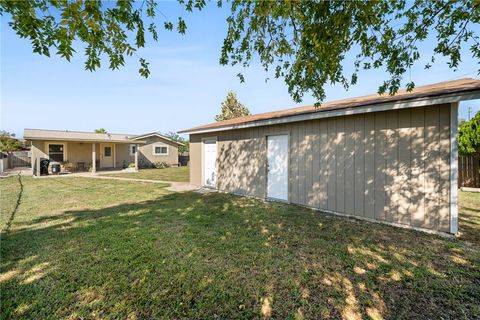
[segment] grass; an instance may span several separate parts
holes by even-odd
[[[480,194],[461,194],[460,217],[468,212],[460,222],[463,237],[454,240],[413,231],[326,215],[303,208],[217,193],[173,193],[156,184],[82,178],[24,179],[22,193],[17,177],[0,179],[2,216],[0,285],[2,297],[0,318],[51,319],[118,318],[122,319],[179,318],[242,318],[316,319],[329,317],[350,319],[371,318],[416,318],[471,319],[480,317],[480,245],[478,241]],[[19,193],[20,205],[15,209]],[[8,226],[13,211],[14,218]]]
[[[189,182],[189,168],[185,166],[183,167],[173,167],[161,169],[142,169],[137,172],[114,173],[108,174],[101,174],[105,176],[116,177],[130,178],[150,180],[168,181],[179,182]]]

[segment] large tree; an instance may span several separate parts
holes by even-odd
[[[238,99],[236,95],[233,91],[229,91],[225,99],[221,104],[221,110],[220,114],[216,115],[215,118],[216,121],[222,121],[244,116],[251,114],[247,107],[242,104]]]
[[[462,121],[460,125],[458,139],[458,144],[459,154],[462,155],[480,154],[480,110],[473,118],[468,121]]]
[[[8,153],[22,149],[22,144],[19,140],[15,138],[15,134],[10,133],[3,130],[1,130],[0,133],[0,151]]]
[[[301,1],[295,0],[269,1],[230,0],[230,14],[227,19],[228,28],[220,55],[220,64],[247,66],[258,58],[266,71],[274,69],[274,76],[285,80],[289,92],[295,101],[300,101],[305,93],[309,91],[321,102],[325,97],[324,84],[337,82],[346,88],[357,83],[360,71],[374,68],[386,70],[388,78],[379,80],[379,93],[395,93],[402,84],[403,76],[421,59],[429,61],[423,65],[429,69],[439,55],[446,57],[449,68],[456,69],[465,53],[480,62],[480,4],[478,0],[409,1],[401,0],[379,1]],[[10,1],[0,0],[0,11],[9,13],[9,24],[18,35],[31,41],[33,51],[50,57],[52,51],[68,60],[75,54],[74,41],[85,44],[86,70],[94,70],[100,67],[102,58],[107,56],[111,70],[124,66],[126,56],[136,55],[146,42],[146,32],[150,33],[153,40],[158,41],[158,26],[184,34],[188,28],[183,17],[167,17],[161,10],[161,2],[154,0],[135,1],[129,0],[112,2],[52,0]],[[205,0],[177,0],[187,12],[203,9],[206,4]],[[149,73],[148,62],[138,54],[140,75],[148,77]],[[419,45],[429,38],[434,44],[432,52],[420,52]],[[350,63],[354,71],[347,74],[343,68]],[[407,90],[414,87],[414,82],[407,82]],[[226,1],[218,0],[217,4],[220,8]],[[243,75],[239,73],[240,80],[244,81]]]
[[[169,132],[162,134],[166,137],[174,141],[178,142],[182,144],[178,148],[179,153],[182,153],[189,152],[189,141],[175,132],[169,131]]]

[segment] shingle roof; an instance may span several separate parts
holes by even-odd
[[[388,103],[424,98],[440,96],[456,93],[463,93],[480,90],[480,80],[467,78],[458,80],[444,82],[418,87],[410,92],[403,90],[399,90],[397,94],[393,96],[376,94],[322,103],[320,107],[316,108],[312,105],[305,106],[241,117],[208,124],[191,128],[179,132],[183,133],[193,133],[198,131],[215,129],[222,130],[225,126],[225,131],[232,126],[266,120],[312,113],[317,113],[341,109],[353,108]]]
[[[184,144],[169,138],[157,132],[152,132],[150,133],[144,134],[136,136],[131,139],[135,140],[142,139],[152,136],[156,136],[168,141],[169,141],[180,146],[183,146]]]
[[[132,143],[132,139],[136,135],[122,134],[100,133],[87,132],[53,130],[37,129],[24,129],[24,134],[23,138],[27,140],[34,140],[77,141],[105,142]],[[145,141],[141,141],[135,140],[135,143],[145,143]]]

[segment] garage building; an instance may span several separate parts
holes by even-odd
[[[457,157],[458,105],[460,101],[480,98],[480,80],[462,79],[415,88],[412,92],[400,91],[394,96],[378,94],[324,103],[320,107],[308,106],[242,117],[200,126],[182,132],[190,134],[190,179],[192,184],[214,188],[224,192],[275,200],[311,207],[327,212],[429,231],[456,234],[458,228],[457,193]]]

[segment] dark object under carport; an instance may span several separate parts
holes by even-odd
[[[52,163],[51,168],[52,174],[58,174],[56,175],[60,174],[61,170],[61,165],[58,163]]]
[[[41,159],[40,162],[40,175],[48,175],[48,169],[50,161],[49,159]]]

